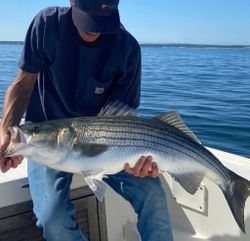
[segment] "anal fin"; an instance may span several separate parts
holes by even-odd
[[[176,181],[189,193],[193,195],[194,195],[197,190],[199,187],[205,175],[205,173],[199,172],[190,172],[188,173],[179,173],[175,174],[171,173],[171,175],[175,181]]]

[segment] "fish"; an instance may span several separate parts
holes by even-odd
[[[107,185],[103,180],[105,176],[117,173],[123,170],[126,162],[132,167],[141,156],[152,156],[154,161],[157,165],[160,173],[168,172],[189,194],[195,194],[205,176],[219,186],[230,208],[234,218],[240,229],[245,233],[244,213],[245,203],[250,194],[250,181],[240,176],[223,165],[208,149],[204,147],[192,131],[185,125],[177,111],[172,111],[149,118],[139,116],[129,107],[120,103],[112,103],[105,106],[97,116],[87,116],[46,121],[34,123],[27,123],[10,128],[13,144],[0,155],[7,157],[21,155],[33,161],[57,170],[72,173],[83,173],[86,182],[99,200],[103,199]]]

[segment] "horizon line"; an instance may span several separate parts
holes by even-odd
[[[250,47],[250,44],[221,44],[199,43],[166,43],[148,42],[139,42],[139,44],[143,46],[144,45],[160,45],[165,46],[163,45],[172,46],[219,46],[236,47]],[[22,44],[26,41],[18,40],[0,40],[0,43],[3,44],[12,44],[10,43],[17,44]]]

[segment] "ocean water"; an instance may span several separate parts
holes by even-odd
[[[139,110],[140,114],[148,117],[163,113],[173,109],[178,111],[184,121],[189,127],[198,137],[204,145],[248,157],[250,157],[250,48],[242,48],[204,47],[185,46],[187,47],[175,46],[177,47],[149,45],[151,46],[142,46],[142,93],[141,104]],[[14,79],[18,69],[17,62],[22,49],[22,45],[6,44],[0,44],[0,109],[2,109],[3,97],[8,86]]]

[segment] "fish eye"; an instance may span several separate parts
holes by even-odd
[[[31,132],[38,133],[39,131],[39,127],[38,126],[34,126],[33,128],[32,126]]]

